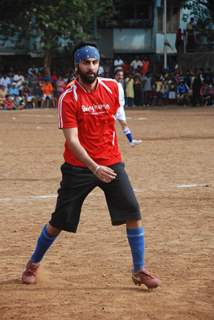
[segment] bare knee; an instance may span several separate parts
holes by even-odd
[[[140,219],[138,220],[128,220],[126,223],[127,228],[137,228],[142,227],[142,220]]]
[[[47,232],[49,236],[57,236],[61,231],[61,230],[52,226],[48,223],[47,226]]]

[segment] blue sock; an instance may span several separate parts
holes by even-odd
[[[132,142],[133,139],[131,130],[127,127],[123,130],[123,132],[126,136],[129,142]]]
[[[37,263],[41,261],[44,255],[56,238],[58,236],[52,236],[54,237],[49,236],[47,232],[47,224],[43,229],[38,239],[36,247],[31,258],[31,260],[33,263]]]
[[[136,272],[143,268],[144,266],[144,228],[142,227],[138,227],[140,228],[127,229],[127,235],[129,243],[131,250],[133,261],[134,272]]]

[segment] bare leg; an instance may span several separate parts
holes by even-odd
[[[128,220],[126,223],[127,229],[130,229],[142,227],[142,220]]]
[[[62,231],[59,229],[54,227],[49,224],[47,224],[47,231],[49,236],[54,237],[58,235],[60,235],[58,234]]]

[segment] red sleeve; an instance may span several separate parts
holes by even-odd
[[[77,112],[77,108],[76,104],[72,98],[70,96],[69,102],[66,98],[66,92],[64,92],[60,97],[58,103],[58,113],[59,127],[60,129],[67,128],[75,128],[78,126],[77,123],[77,116],[76,118]]]

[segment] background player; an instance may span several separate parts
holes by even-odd
[[[117,68],[115,72],[114,76],[116,80],[119,84],[121,88],[120,90],[121,92],[121,107],[119,111],[117,112],[116,117],[116,118],[119,122],[124,134],[125,134],[128,140],[130,146],[134,146],[139,144],[143,141],[139,139],[134,139],[133,136],[132,132],[129,127],[127,121],[124,108],[125,104],[124,87],[124,74],[123,70],[119,68],[120,69]]]

